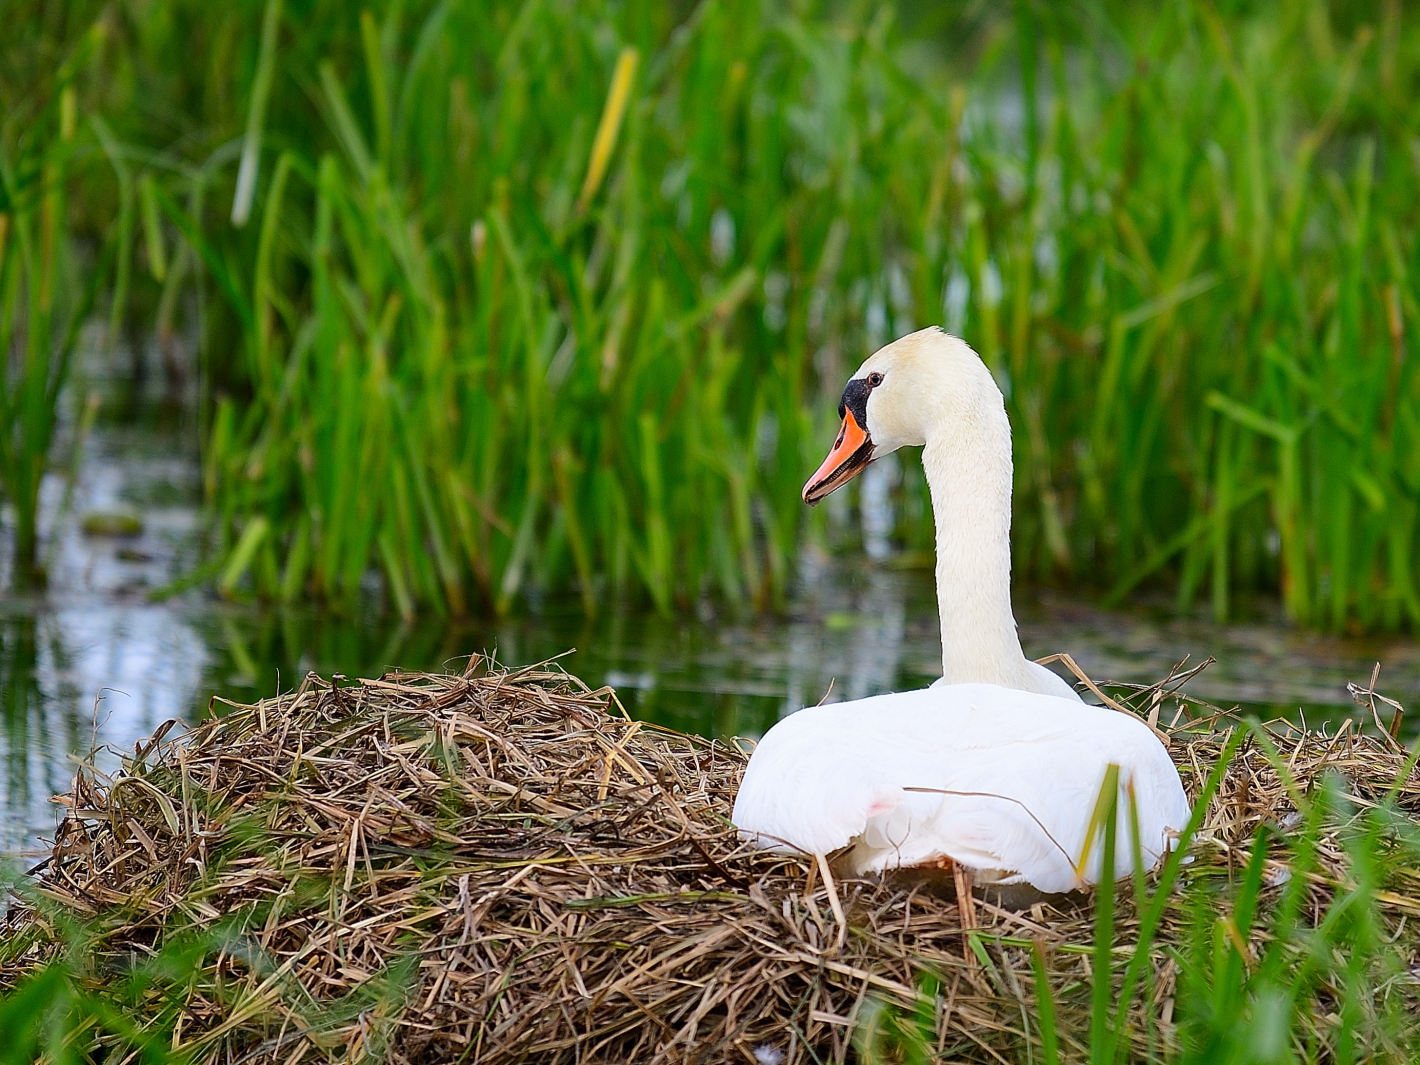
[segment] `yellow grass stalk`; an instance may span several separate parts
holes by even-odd
[[[578,201],[578,212],[585,212],[605,175],[630,95],[631,86],[640,56],[634,47],[626,46],[620,53],[613,75],[611,85],[595,137],[587,172]]]

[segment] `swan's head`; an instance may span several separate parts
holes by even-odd
[[[871,461],[905,446],[923,446],[930,434],[961,426],[971,430],[978,426],[982,412],[1003,412],[1002,396],[988,369],[969,345],[938,327],[930,327],[900,338],[877,351],[863,363],[846,385],[838,411],[843,424],[824,463],[805,485],[802,498],[812,506],[858,475]]]

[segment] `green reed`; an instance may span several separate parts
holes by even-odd
[[[91,308],[104,272],[100,264],[88,264],[86,279],[74,257],[66,208],[79,117],[74,82],[100,41],[97,31],[83,36],[56,71],[49,71],[43,97],[14,107],[0,126],[0,497],[10,504],[14,522],[10,578],[17,589],[44,584],[39,525],[40,495],[59,421],[59,408],[80,330]]]
[[[1420,620],[1412,562],[1420,513],[1420,406],[1407,348],[1415,342],[1418,197],[1409,91],[1420,56],[1420,32],[1398,5],[1262,4],[1235,12],[1192,0],[1149,6],[1016,4],[1014,17],[901,9],[939,37],[917,42],[888,9],[726,0],[683,8],[646,2],[414,3],[355,10],[326,0],[223,7],[177,3],[143,28],[113,19],[96,92],[131,176],[85,198],[90,230],[111,211],[149,246],[149,272],[128,269],[132,239],[118,251],[130,311],[168,331],[197,295],[214,574],[225,593],[354,604],[372,574],[400,613],[499,608],[569,589],[587,604],[636,596],[667,612],[707,596],[762,606],[782,602],[801,544],[855,545],[852,492],[809,515],[797,491],[828,443],[841,382],[872,348],[912,328],[940,322],[978,347],[1003,384],[1017,437],[1016,567],[1026,579],[1091,583],[1115,600],[1151,584],[1227,617],[1240,594],[1278,592],[1295,620],[1335,628],[1409,629]],[[932,546],[924,482],[911,457],[896,495],[899,545],[914,553]]]
[[[1118,91],[1102,92],[1098,79],[1075,78],[1064,107],[1066,76],[1053,55],[1058,88],[1040,158],[1058,173],[1057,201],[1030,218],[1017,214],[986,244],[1014,251],[1017,261],[1000,267],[1011,306],[1010,277],[1032,277],[1029,313],[1013,308],[1018,328],[989,336],[985,345],[1022,385],[1012,397],[1027,454],[1052,457],[1034,466],[1022,502],[1025,561],[1039,572],[1102,563],[1116,598],[1174,561],[1181,605],[1206,588],[1216,616],[1226,616],[1234,587],[1279,585],[1293,617],[1334,627],[1413,625],[1420,616],[1408,559],[1414,536],[1416,393],[1404,354],[1416,315],[1407,265],[1414,252],[1416,171],[1400,158],[1401,88],[1416,47],[1414,32],[1389,8],[1380,26],[1361,24],[1346,38],[1334,34],[1325,9],[1288,5],[1249,21],[1226,21],[1204,4],[1166,6],[1136,53],[1137,71]],[[1055,274],[1024,258],[1053,241]],[[1069,534],[1051,543],[1050,529],[1063,525]]]
[[[292,148],[277,154],[252,216],[260,231],[244,273],[219,266],[241,327],[250,399],[218,402],[206,457],[213,505],[229,547],[221,587],[231,592],[247,580],[263,595],[353,602],[370,570],[380,571],[392,603],[407,616],[422,603],[458,614],[474,599],[504,610],[527,595],[574,584],[592,609],[600,597],[644,593],[663,612],[710,591],[763,606],[782,601],[798,539],[806,360],[803,322],[755,323],[751,314],[786,241],[817,257],[833,218],[796,182],[788,182],[778,112],[755,118],[745,102],[758,91],[744,57],[770,50],[799,65],[769,24],[707,9],[696,36],[649,59],[627,44],[601,64],[595,24],[530,8],[499,33],[498,16],[445,4],[431,11],[397,63],[391,23],[363,16],[360,51],[318,64],[318,95],[330,150],[312,157]],[[205,260],[224,262],[204,234]],[[760,145],[770,155],[744,177]],[[192,233],[201,221],[173,214]],[[691,72],[697,91],[680,95]]]

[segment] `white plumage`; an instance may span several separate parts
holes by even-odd
[[[1127,875],[1132,866],[1128,789],[1132,786],[1145,866],[1154,866],[1189,818],[1189,806],[1173,764],[1163,746],[1142,721],[1110,709],[987,684],[957,684],[804,709],[776,724],[757,746],[746,771],[734,810],[734,821],[744,835],[774,849],[826,854],[852,844],[848,861],[859,874],[928,863],[947,856],[969,868],[978,882],[1027,883],[1044,892],[1068,891],[1099,880],[1102,845],[1097,837],[1082,869],[1078,869],[1108,764],[1121,767],[1115,877]]]
[[[1152,868],[1190,817],[1179,776],[1161,742],[1141,720],[1118,711],[1085,705],[1065,682],[1023,655],[1010,603],[1011,436],[1001,392],[975,351],[939,329],[925,329],[892,343],[871,356],[850,380],[839,410],[843,425],[826,461],[804,488],[804,500],[812,505],[846,483],[875,459],[904,446],[920,446],[936,522],[936,577],[943,646],[943,679],[927,689],[805,709],[776,724],[753,752],[733,815],[742,834],[764,846],[822,855],[851,845],[849,863],[859,873],[954,860],[979,881],[1029,884],[1046,893],[1071,890],[1101,879],[1101,850],[1092,821],[1109,765],[1120,768],[1115,879],[1133,868],[1129,824],[1137,815],[1142,859]]]

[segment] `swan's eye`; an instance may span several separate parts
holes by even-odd
[[[870,388],[874,388],[880,385],[884,379],[884,375],[879,372],[874,372],[869,374],[866,380]]]

